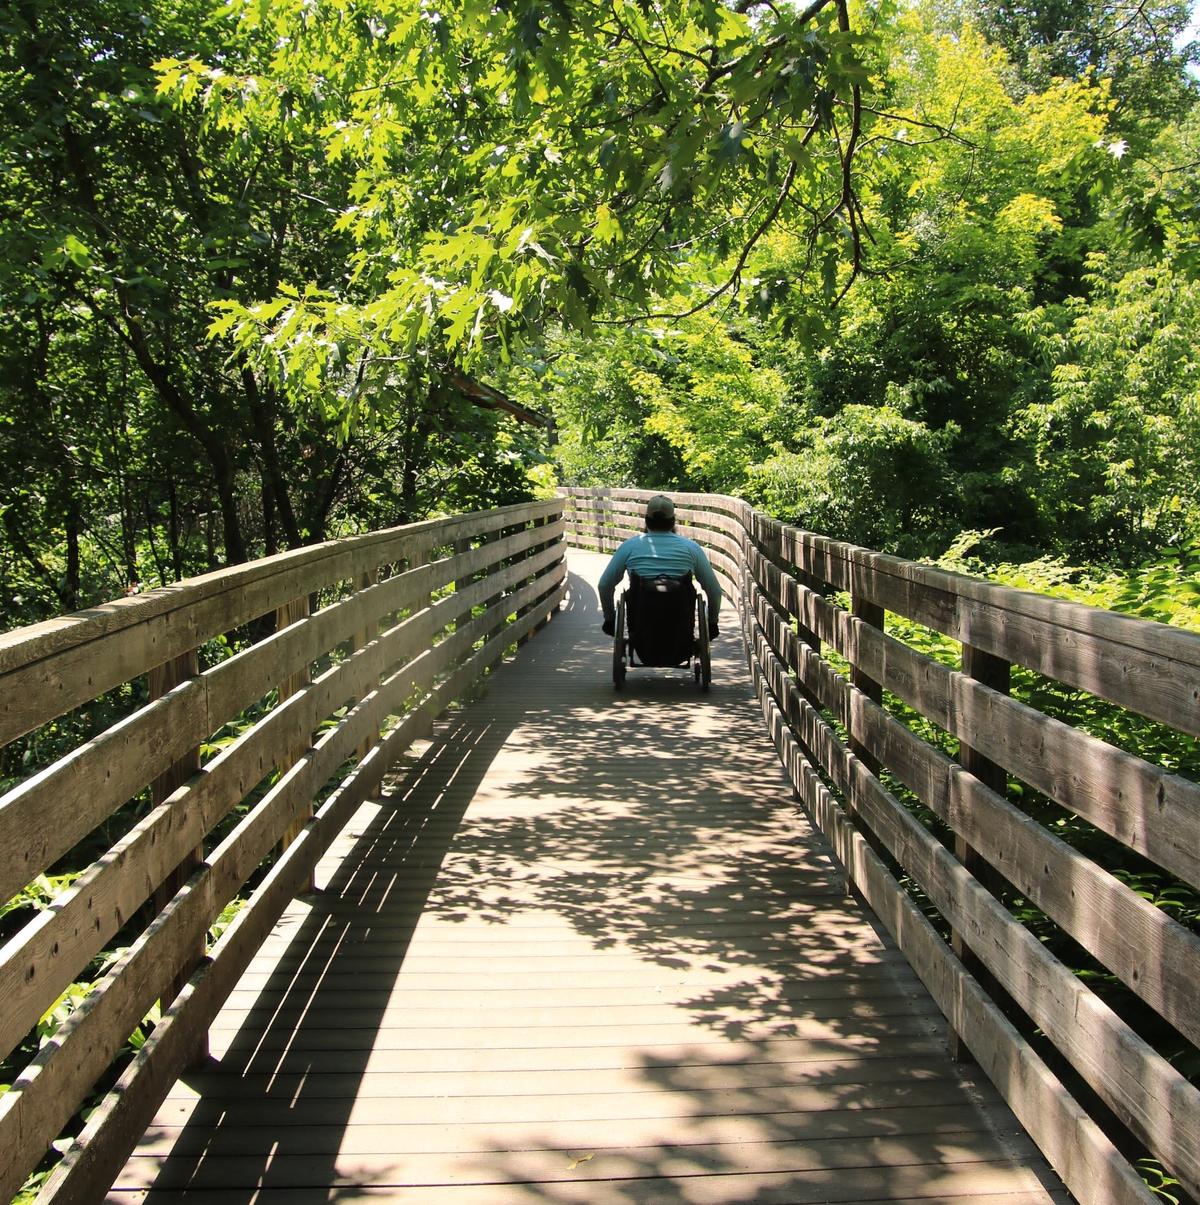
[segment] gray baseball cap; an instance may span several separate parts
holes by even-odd
[[[654,518],[673,520],[675,515],[675,507],[673,502],[669,497],[660,494],[653,497],[648,501],[645,514],[647,519]]]

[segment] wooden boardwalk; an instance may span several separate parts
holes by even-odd
[[[317,891],[292,905],[216,1021],[209,1061],[176,1085],[110,1194],[111,1201],[316,1202],[377,1198],[408,1202],[943,1202],[1013,1205],[1068,1199],[990,1085],[946,1056],[945,1024],[906,963],[843,888],[826,847],[799,811],[765,733],[735,640],[724,634],[715,647],[713,691],[703,696],[682,672],[632,670],[624,694],[614,695],[593,585],[604,558],[573,552],[570,606],[490,680],[485,698],[454,713],[390,776],[385,796],[363,807],[321,865]]]

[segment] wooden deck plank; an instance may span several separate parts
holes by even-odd
[[[1027,1138],[1003,1127],[1014,1123],[1001,1105],[988,1106],[976,1111],[964,1111],[959,1104],[879,1110],[835,1110],[747,1115],[721,1115],[699,1118],[682,1138],[673,1118],[632,1118],[580,1121],[559,1120],[538,1126],[510,1121],[463,1124],[451,1128],[429,1124],[366,1123],[339,1130],[322,1125],[289,1127],[271,1138],[267,1127],[229,1127],[213,1134],[198,1127],[154,1126],[139,1153],[155,1157],[212,1151],[261,1152],[264,1138],[294,1150],[359,1153],[380,1151],[411,1154],[531,1149],[589,1149],[697,1143],[723,1144],[771,1140],[785,1134],[784,1141],[823,1142],[850,1138],[895,1138],[941,1136],[960,1142],[964,1134],[984,1133],[1003,1136],[1018,1151],[1027,1148]]]
[[[953,1138],[914,1135],[900,1139],[839,1139],[807,1144],[784,1140],[766,1141],[746,1140],[721,1144],[697,1143],[667,1147],[593,1147],[584,1152],[573,1149],[526,1149],[521,1151],[522,1174],[533,1181],[549,1183],[610,1180],[639,1167],[675,1165],[693,1175],[706,1171],[718,1174],[757,1172],[806,1172],[923,1166],[1001,1165],[1012,1157],[1002,1138],[971,1131]],[[332,1184],[395,1183],[415,1185],[476,1184],[486,1175],[485,1152],[397,1154],[384,1147],[356,1153],[338,1151],[331,1170],[321,1154],[297,1147],[292,1151],[254,1151],[243,1154],[207,1152],[202,1174],[189,1180],[180,1178],[165,1159],[142,1156],[129,1168],[121,1188],[151,1187],[200,1189],[252,1185],[261,1171],[261,1153],[271,1153],[274,1185],[308,1187],[322,1174]],[[1004,1175],[1011,1187],[1034,1187],[1036,1183],[1030,1175],[1017,1170]]]
[[[452,714],[394,770],[383,797],[363,807],[318,867],[318,891],[296,902],[263,947],[212,1028],[212,1059],[175,1085],[109,1198],[121,1202],[285,1201],[290,1205],[360,1196],[417,1202],[497,1202],[970,1201],[974,1205],[1040,1205],[1066,1196],[990,1085],[946,1056],[943,1021],[914,975],[863,909],[843,895],[841,872],[796,805],[759,720],[736,645],[726,637],[716,647],[713,691],[702,696],[683,672],[632,670],[623,694],[613,693],[591,585],[604,558],[572,553],[573,593],[565,612],[491,679],[485,697]]]
[[[1040,1188],[1031,1192],[928,1194],[913,1197],[875,1196],[865,1200],[857,1193],[835,1196],[821,1183],[801,1193],[792,1174],[767,1183],[760,1176],[732,1176],[690,1181],[670,1180],[617,1181],[604,1184],[555,1185],[551,1196],[542,1185],[516,1184],[472,1186],[421,1186],[413,1188],[353,1185],[353,1198],[411,1205],[531,1205],[535,1202],[593,1205],[677,1205],[805,1205],[850,1200],[859,1205],[1046,1205],[1047,1201],[1069,1205],[1070,1197],[1062,1191],[1051,1194]],[[227,1205],[231,1198],[229,1190],[186,1190],[112,1191],[107,1200],[130,1205]],[[325,1189],[272,1189],[259,1187],[235,1189],[234,1199],[266,1205],[276,1201],[290,1205],[327,1205],[347,1199],[348,1189],[336,1186]]]

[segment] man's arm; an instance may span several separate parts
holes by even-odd
[[[623,576],[630,549],[630,540],[621,544],[614,554],[599,580],[598,589],[604,624],[611,626],[615,621],[615,612],[614,595],[616,587]]]
[[[722,599],[722,592],[710,562],[702,547],[695,543],[695,575],[706,595],[708,602],[708,624],[714,635],[717,627],[717,619]]]

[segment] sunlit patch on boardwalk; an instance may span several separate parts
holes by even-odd
[[[317,890],[288,911],[215,1021],[211,1060],[173,1088],[110,1199],[301,1202],[380,1197],[411,1202],[682,1202],[955,1201],[1012,1205],[1066,1198],[987,1082],[946,1057],[943,1021],[912,972],[843,889],[840,872],[794,802],[749,691],[740,650],[727,635],[716,644],[713,691],[702,695],[684,672],[646,671],[614,694],[592,586],[603,558],[573,552],[571,601],[561,615],[491,679],[484,698],[452,714],[390,777],[384,796],[363,807],[321,864]]]

